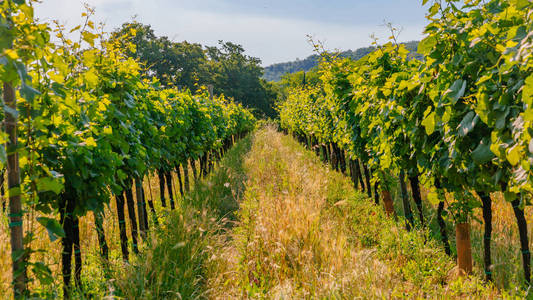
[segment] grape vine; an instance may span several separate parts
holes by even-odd
[[[492,280],[491,245],[492,223],[491,192],[501,192],[513,208],[520,238],[525,283],[530,283],[530,255],[524,207],[529,204],[532,191],[533,160],[532,93],[533,83],[531,51],[533,24],[533,5],[531,1],[517,0],[505,1],[501,0],[481,1],[424,0],[424,4],[429,6],[425,31],[426,36],[419,44],[418,52],[424,56],[422,61],[410,58],[404,46],[397,43],[398,30],[391,26],[391,40],[383,45],[376,45],[375,51],[356,62],[324,53],[320,67],[321,83],[315,86],[293,89],[279,108],[282,128],[319,148],[333,144],[349,157],[351,164],[357,166],[351,178],[372,196],[372,182],[377,197],[378,185],[386,208],[390,209],[390,190],[399,178],[407,229],[412,228],[416,222],[409,205],[406,182],[408,178],[418,214],[418,224],[425,226],[420,188],[421,181],[431,190],[429,199],[438,205],[438,218],[442,240],[447,253],[451,253],[443,215],[448,211],[456,227],[459,266],[468,273],[472,270],[469,240],[463,241],[460,237],[469,237],[469,223],[474,208],[482,206],[484,222],[484,269],[487,280]],[[338,164],[335,155],[331,155],[334,165]],[[366,188],[363,180],[362,173],[366,176]],[[324,158],[329,159],[326,148]],[[363,166],[363,172],[359,168],[359,161]],[[445,192],[453,196],[446,199]]]
[[[0,169],[7,167],[9,186],[8,194],[13,264],[14,294],[16,298],[30,295],[27,286],[29,270],[35,273],[34,278],[45,280],[51,276],[49,268],[28,259],[32,253],[31,236],[23,236],[22,217],[25,212],[38,213],[37,221],[47,229],[51,240],[62,239],[62,268],[65,297],[70,293],[72,256],[74,256],[74,278],[76,285],[80,287],[82,267],[79,226],[79,218],[90,212],[94,214],[102,255],[107,258],[108,248],[102,222],[104,209],[115,195],[119,222],[123,258],[128,261],[129,253],[124,216],[124,204],[129,212],[134,253],[138,251],[137,244],[148,228],[148,217],[142,184],[147,175],[155,171],[168,175],[190,160],[200,159],[202,172],[237,139],[253,129],[255,120],[250,111],[222,96],[214,98],[204,89],[195,94],[143,78],[142,65],[124,54],[125,50],[135,51],[134,47],[124,42],[127,36],[110,39],[102,27],[90,21],[94,11],[87,6],[83,24],[68,30],[60,24],[40,23],[33,18],[33,0],[5,0],[0,2],[0,80],[3,84],[4,104],[4,125],[0,138]],[[137,188],[137,207],[135,207],[132,193],[134,183]],[[151,212],[157,223],[153,203],[149,202]],[[169,189],[171,204],[173,209],[172,188]],[[171,176],[167,176],[167,182],[171,188]],[[137,208],[139,221],[135,219]]]

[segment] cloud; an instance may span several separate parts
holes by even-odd
[[[249,54],[261,58],[266,65],[276,62],[292,60],[297,57],[304,58],[312,53],[312,49],[307,40],[307,35],[312,35],[314,39],[323,41],[328,49],[354,49],[370,45],[372,41],[370,35],[374,33],[383,39],[389,36],[387,29],[379,24],[371,25],[355,25],[349,26],[331,23],[305,20],[269,17],[265,16],[252,16],[240,14],[222,14],[209,12],[189,10],[182,10],[179,15],[174,21],[153,26],[159,33],[167,35],[176,40],[185,40],[213,45],[220,39],[231,41],[242,44]],[[423,26],[410,25],[405,27],[400,37],[402,41],[420,39]],[[172,12],[167,12],[162,15],[144,18],[144,22],[155,24],[157,18],[172,18]]]
[[[146,24],[151,24],[158,35],[165,35],[176,41],[186,40],[207,45],[216,45],[219,40],[231,41],[243,45],[249,55],[261,58],[264,65],[306,57],[312,53],[312,48],[308,43],[306,35],[310,34],[317,40],[323,41],[328,49],[354,49],[371,44],[370,34],[374,33],[385,39],[388,35],[385,28],[379,24],[384,20],[380,18],[373,22],[354,22],[350,24],[312,17],[308,18],[293,17],[274,13],[262,13],[256,12],[250,13],[243,0],[217,0],[219,4],[215,5],[209,0],[194,1],[170,0],[143,1],[139,0],[87,0],[88,3],[96,8],[96,21],[105,21],[109,31],[117,27],[124,22],[129,21],[133,15],[137,15],[137,20]],[[82,1],[62,0],[46,0],[41,4],[37,4],[36,15],[49,21],[56,18],[72,26],[79,24],[83,6]],[[405,21],[403,34],[399,37],[403,41],[420,39],[424,23]],[[269,1],[279,6],[280,0]],[[260,8],[260,3],[268,1],[255,1]],[[309,0],[313,2],[321,1]]]

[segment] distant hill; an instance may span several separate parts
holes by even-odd
[[[269,81],[279,81],[284,74],[288,73],[292,73],[300,71],[307,71],[318,65],[319,59],[319,55],[314,54],[302,60],[298,59],[295,61],[273,64],[264,68],[264,74],[263,78]],[[360,48],[354,51],[352,50],[348,50],[340,53],[340,56],[345,57],[349,57],[355,60],[357,60],[372,52],[376,47],[367,47],[365,48]],[[412,41],[404,43],[408,49],[412,52],[414,57],[421,58],[416,52],[418,44],[418,41]]]

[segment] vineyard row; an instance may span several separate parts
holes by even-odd
[[[135,52],[135,47],[125,41],[136,32],[118,37],[105,34],[101,25],[96,25],[90,20],[93,12],[90,8],[83,15],[85,23],[70,30],[59,24],[39,23],[33,16],[33,1],[6,0],[0,2],[0,80],[3,84],[3,128],[0,135],[0,163],[0,169],[7,168],[9,209],[9,223],[12,252],[14,297],[18,298],[31,295],[27,287],[29,278],[46,279],[53,275],[48,267],[28,259],[37,249],[26,248],[33,236],[23,233],[23,215],[31,213],[47,229],[51,240],[61,239],[62,251],[62,270],[65,298],[71,291],[71,261],[74,254],[74,277],[76,285],[80,285],[82,259],[80,245],[79,218],[90,212],[94,214],[102,256],[107,259],[108,249],[102,223],[104,209],[115,196],[122,254],[125,261],[129,258],[124,206],[128,209],[131,227],[133,251],[138,252],[138,232],[143,237],[149,227],[142,183],[147,174],[155,171],[159,176],[162,194],[162,207],[166,206],[164,191],[167,184],[171,210],[176,206],[171,192],[173,172],[184,173],[184,180],[188,180],[187,167],[189,161],[197,178],[195,161],[199,161],[199,173],[204,175],[235,141],[253,128],[255,119],[251,112],[239,105],[222,97],[214,97],[203,88],[196,95],[170,86],[163,86],[155,79],[145,78],[145,67],[123,54],[125,49]],[[133,193],[133,184],[137,195],[137,221]],[[152,201],[147,201],[152,214],[156,213]]]
[[[391,41],[377,46],[374,52],[357,61],[323,53],[319,71],[320,81],[316,84],[305,84],[291,89],[286,100],[279,105],[281,127],[312,146],[325,157],[338,157],[339,170],[352,169],[354,184],[360,184],[372,198],[371,189],[380,190],[387,213],[394,213],[390,191],[398,180],[407,228],[413,228],[414,220],[405,181],[409,181],[420,224],[425,225],[420,187],[421,182],[430,190],[429,196],[438,203],[437,215],[442,241],[447,253],[451,253],[444,220],[445,214],[456,226],[458,266],[468,273],[472,271],[469,224],[475,207],[482,207],[484,224],[484,270],[488,281],[492,280],[491,253],[492,221],[491,193],[501,192],[513,208],[519,232],[525,283],[530,283],[530,253],[524,207],[529,204],[533,188],[533,2],[517,0],[432,1],[428,5],[426,36],[419,44],[418,52],[424,57],[420,60],[411,58],[407,49],[397,42],[399,30],[390,25]],[[377,191],[374,199],[379,203]],[[447,200],[446,194],[454,196]]]

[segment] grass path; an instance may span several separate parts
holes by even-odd
[[[143,263],[126,271],[116,284],[121,295],[127,298],[184,298],[234,299],[244,298],[275,299],[328,298],[347,299],[404,298],[489,298],[502,296],[495,290],[486,286],[476,277],[466,279],[456,276],[452,259],[445,255],[438,242],[428,238],[421,232],[407,232],[395,221],[386,217],[381,209],[353,189],[348,178],[327,168],[314,155],[288,137],[267,126],[238,143],[226,156],[212,175],[198,186],[180,205],[180,211],[169,217],[167,222],[153,238],[151,250],[144,255]]]

